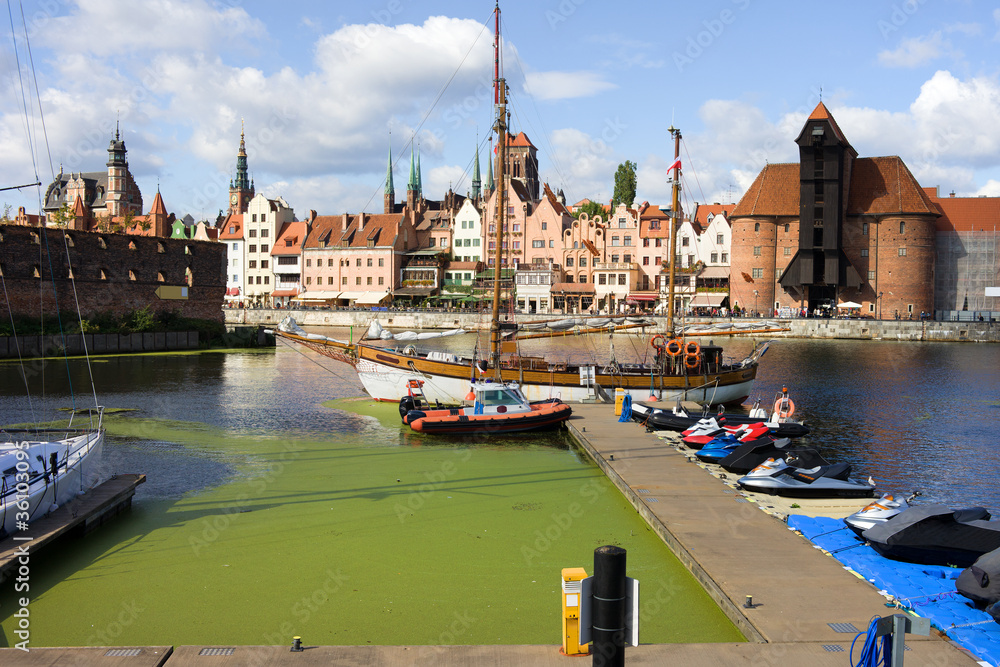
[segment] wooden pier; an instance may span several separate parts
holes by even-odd
[[[49,514],[31,523],[27,531],[20,531],[17,536],[0,541],[0,581],[4,580],[12,569],[16,569],[19,546],[29,545],[33,554],[59,537],[70,534],[84,535],[129,508],[137,486],[145,481],[145,474],[123,474],[106,481],[83,495],[73,499]],[[14,537],[30,537],[30,540],[19,540]]]

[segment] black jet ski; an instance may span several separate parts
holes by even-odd
[[[862,536],[880,555],[892,559],[915,563],[961,567],[971,566],[981,555],[1000,548],[1000,521],[991,521],[990,513],[985,508],[975,507],[956,511],[942,505],[925,505],[908,508],[889,520],[863,532]]]
[[[1000,602],[1000,549],[996,549],[981,556],[970,566],[961,572],[956,581],[956,588],[957,592],[973,601],[979,609]]]
[[[791,446],[786,439],[771,442],[762,439],[760,441],[745,443],[736,448],[718,462],[721,467],[729,472],[737,474],[746,474],[769,459],[783,459],[791,465],[800,468],[813,468],[819,466],[828,466],[832,463],[825,459],[816,449]]]
[[[874,484],[861,482],[851,479],[851,465],[844,463],[840,463],[810,468],[800,468],[792,466],[782,459],[769,459],[738,480],[739,486],[745,490],[792,497],[861,497],[874,495]]]

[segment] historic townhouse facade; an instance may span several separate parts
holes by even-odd
[[[482,216],[472,198],[466,198],[455,216],[453,233],[452,254],[455,261],[468,262],[482,262],[484,257],[483,252],[483,239]]]

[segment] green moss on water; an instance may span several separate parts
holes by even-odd
[[[202,454],[216,452],[236,462],[237,475],[222,486],[167,502],[147,501],[85,539],[63,542],[31,557],[31,645],[286,644],[297,634],[310,644],[556,644],[560,642],[560,570],[566,566],[592,568],[594,548],[611,543],[627,549],[629,575],[641,581],[643,643],[738,641],[744,639],[699,585],[600,472],[571,448],[499,444],[457,445],[443,439],[401,440],[396,406],[355,400],[349,409],[378,418],[388,437],[369,443],[346,437],[321,440],[238,438],[200,425],[116,417],[107,421],[110,434],[169,439]],[[3,634],[13,644],[15,598],[10,580],[2,585]]]

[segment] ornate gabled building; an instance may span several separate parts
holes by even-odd
[[[109,219],[131,215],[141,215],[143,205],[141,193],[128,167],[126,146],[117,127],[115,137],[109,142],[107,172],[82,172],[64,173],[62,169],[46,190],[42,208],[50,221],[65,206],[69,207],[76,217],[91,221],[101,218]]]
[[[767,164],[732,211],[732,237],[731,304],[764,313],[785,308],[814,311],[850,300],[861,304],[863,312],[875,314],[877,309],[907,317],[934,309],[935,223],[940,214],[899,156],[859,158],[823,102],[812,111],[796,141],[800,156],[799,164]]]

